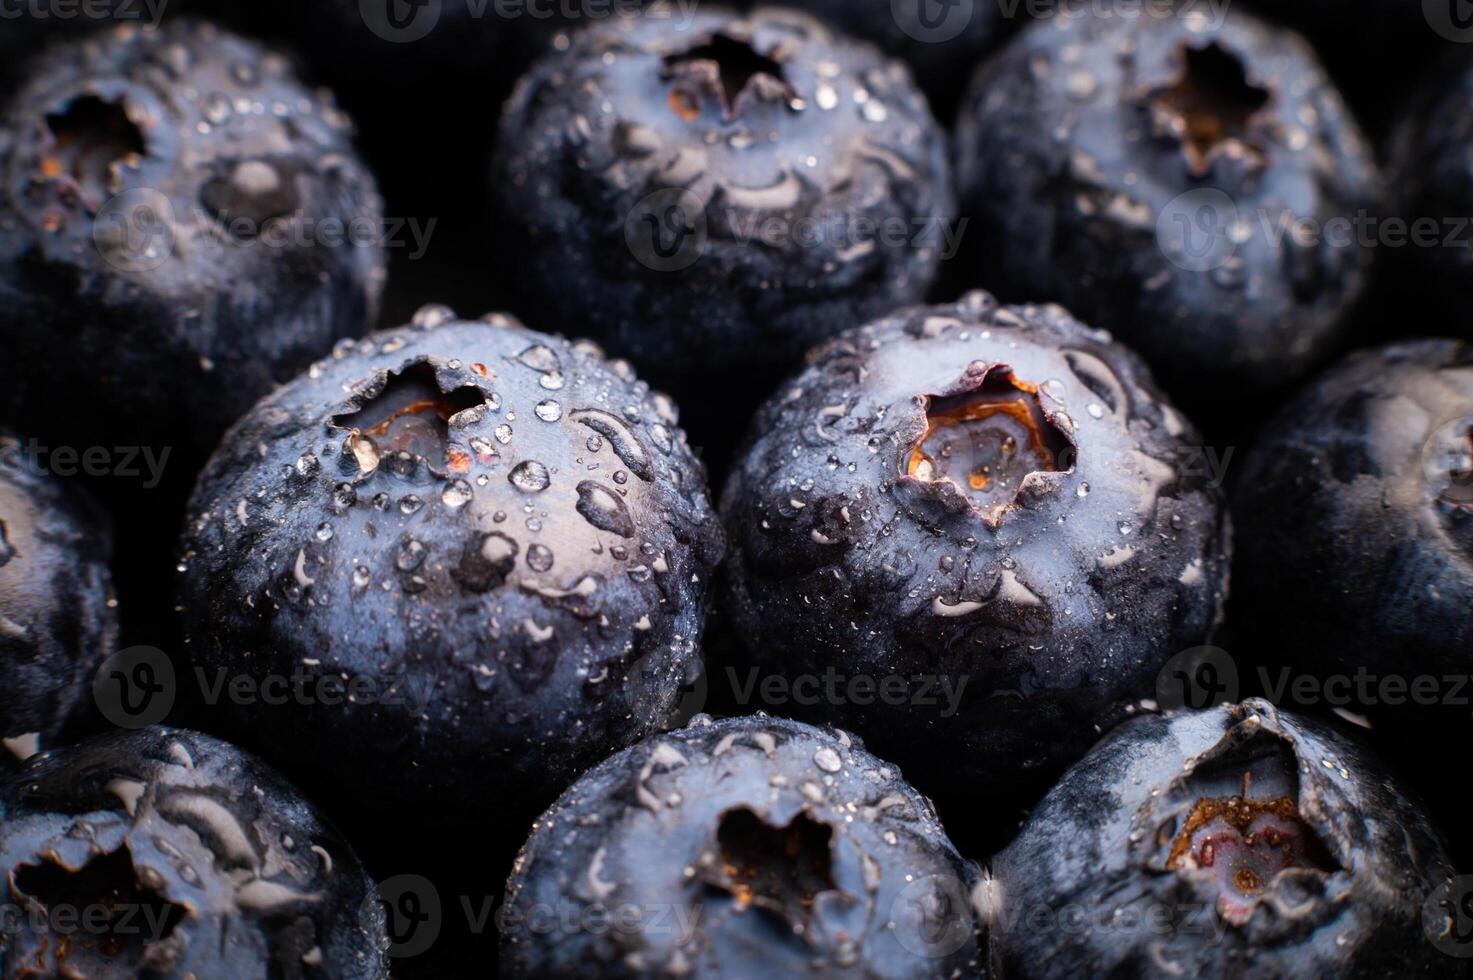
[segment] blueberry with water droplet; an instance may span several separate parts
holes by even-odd
[[[29,456],[22,439],[0,429],[0,673],[6,678],[0,686],[0,772],[32,753],[63,741],[92,718],[91,692],[94,674],[117,649],[118,623],[111,570],[112,531],[106,518],[84,493],[42,470],[43,460]]]
[[[507,977],[685,976],[700,980],[734,977],[860,976],[880,978],[945,978],[983,974],[982,922],[971,902],[981,874],[953,846],[929,801],[907,784],[896,767],[872,755],[851,735],[782,719],[748,717],[717,721],[697,715],[688,726],[625,749],[586,774],[539,820],[508,884],[500,967]],[[600,908],[617,907],[639,911],[616,930],[577,928]],[[541,908],[567,910],[555,923],[539,919]],[[679,911],[669,924],[660,910]]]
[[[493,172],[493,191],[520,258],[513,287],[542,322],[587,325],[659,381],[710,397],[701,371],[786,370],[810,344],[899,305],[920,300],[937,275],[954,210],[945,136],[904,66],[796,11],[767,9],[749,15],[703,9],[688,17],[614,17],[591,22],[566,45],[548,52],[519,85],[503,120]]]
[[[722,506],[728,532],[728,610],[753,664],[790,679],[832,671],[879,685],[891,676],[911,678],[893,698],[819,698],[812,716],[856,730],[920,783],[965,797],[1025,804],[1028,791],[1073,761],[1141,699],[1155,697],[1157,673],[1171,653],[1204,643],[1218,622],[1226,596],[1229,553],[1227,514],[1221,490],[1192,462],[1199,437],[1160,394],[1140,358],[1053,306],[1004,307],[982,292],[952,305],[911,308],[844,334],[810,353],[808,368],[777,391],[753,422],[749,443],[726,486]],[[1097,403],[1106,408],[1097,419],[1085,407]]]
[[[1016,840],[993,861],[991,952],[998,974],[1025,980],[1076,976],[1467,977],[1466,961],[1447,955],[1438,943],[1457,943],[1455,923],[1466,919],[1443,889],[1455,875],[1445,839],[1383,761],[1341,730],[1256,699],[1203,711],[1139,716],[1121,725],[1066,774],[1032,813]],[[1081,910],[1094,928],[1039,928],[1038,922],[1063,922],[1064,910]]]
[[[230,423],[275,385],[302,370],[341,337],[363,333],[375,319],[386,272],[379,236],[341,235],[341,228],[377,227],[383,208],[373,179],[352,148],[350,124],[328,95],[305,87],[285,56],[203,22],[172,20],[158,31],[128,27],[57,45],[29,64],[27,81],[7,91],[0,117],[0,326],[7,342],[0,364],[0,414],[43,435],[77,445],[165,445],[206,454]],[[242,61],[257,69],[246,85],[230,67]],[[335,227],[336,242],[318,239]]]
[[[152,727],[102,736],[36,756],[0,790],[0,904],[19,911],[6,926],[6,974],[88,978],[324,976],[387,980],[389,939],[375,885],[350,847],[307,798],[259,760],[216,738],[179,729]]]
[[[1002,299],[1059,302],[1086,322],[1113,332],[1147,359],[1168,391],[1195,411],[1263,395],[1306,373],[1339,344],[1368,279],[1374,248],[1339,224],[1376,211],[1382,190],[1374,152],[1332,81],[1301,37],[1233,6],[1212,17],[1197,9],[1119,18],[1079,8],[1036,22],[977,71],[957,123],[957,176],[977,265],[969,284],[1007,290]]]
[[[311,678],[351,678],[353,699],[328,703],[219,703],[209,717],[366,825],[365,840],[409,817],[417,825],[475,826],[490,812],[529,817],[576,771],[648,733],[675,702],[694,662],[724,541],[700,464],[677,429],[667,454],[646,423],[607,411],[605,406],[635,406],[638,419],[661,419],[643,382],[617,374],[596,351],[510,322],[467,322],[441,311],[408,327],[349,343],[267,398],[241,422],[205,470],[191,504],[179,596],[191,658],[207,675],[292,676],[307,662]],[[336,447],[312,478],[281,479],[281,465],[325,444]],[[637,582],[608,550],[616,542],[649,547],[648,577]],[[555,368],[565,380],[557,418],[533,417],[547,395],[539,380]],[[364,467],[351,447],[370,438],[384,464]],[[637,685],[630,679],[636,662],[665,682]],[[597,671],[608,678],[594,698],[584,688]],[[597,477],[617,470],[633,474],[620,486]],[[249,523],[236,510],[248,498]]]

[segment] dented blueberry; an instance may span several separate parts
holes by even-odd
[[[503,973],[513,977],[785,976],[950,977],[980,973],[979,929],[970,905],[978,870],[957,853],[927,800],[906,784],[896,768],[872,755],[847,734],[780,719],[749,717],[715,722],[700,715],[687,727],[632,746],[586,774],[539,820],[516,865],[501,914]],[[581,926],[606,921],[607,930]]]
[[[1177,398],[1197,398],[1231,388],[1234,396],[1272,388],[1303,374],[1333,349],[1366,282],[1371,249],[1360,236],[1331,224],[1373,212],[1380,191],[1373,153],[1312,52],[1298,36],[1233,10],[1213,19],[1198,11],[1172,16],[1148,13],[1135,17],[1066,13],[1029,27],[978,72],[958,122],[958,180],[981,257],[981,284],[1006,291],[1005,298],[1054,300],[1138,349]]]
[[[0,893],[9,912],[0,969],[6,977],[41,976],[105,978],[296,977],[387,978],[385,920],[372,883],[350,848],[299,793],[259,761],[224,742],[182,729],[152,728],[111,734],[37,756],[0,791]]]
[[[685,22],[668,16],[606,20],[575,36],[567,50],[552,52],[521,81],[504,117],[492,184],[522,262],[517,267],[525,307],[538,323],[584,323],[663,381],[701,369],[787,369],[810,344],[923,295],[937,274],[954,208],[944,136],[903,66],[797,12],[767,9],[747,17],[704,9]]]
[[[111,570],[112,534],[106,518],[82,494],[29,464],[21,439],[0,430],[0,672],[6,680],[0,686],[0,769],[53,745],[87,716],[94,673],[117,648],[118,624]]]
[[[987,903],[993,962],[1008,977],[1113,976],[1465,976],[1462,962],[1442,952],[1431,939],[1459,916],[1440,890],[1454,875],[1444,840],[1412,797],[1357,743],[1326,725],[1281,712],[1265,701],[1251,700],[1198,713],[1140,716],[1122,725],[1070,770],[1032,814],[1018,838],[992,862]]]
[[[1473,346],[1453,341],[1425,340],[1358,352],[1316,379],[1268,423],[1239,475],[1234,506],[1242,527],[1239,582],[1243,626],[1264,654],[1318,677],[1369,675],[1369,686],[1357,685],[1352,712],[1412,726],[1423,738],[1427,722],[1442,722],[1449,731],[1462,732],[1469,718],[1465,699],[1443,679],[1467,676],[1473,660],[1473,446]],[[1410,681],[1421,676],[1434,681],[1430,691],[1413,692]],[[1400,690],[1381,686],[1399,679]]]
[[[411,813],[419,822],[467,824],[485,818],[473,804],[495,801],[500,809],[544,805],[577,770],[660,727],[696,666],[712,576],[723,550],[723,533],[708,501],[703,469],[687,445],[671,403],[592,346],[537,333],[501,315],[470,323],[432,306],[407,327],[349,343],[265,400],[232,430],[200,480],[190,507],[179,586],[191,659],[207,672],[255,679],[304,674],[309,696],[282,705],[225,703],[211,714],[292,772],[305,771],[324,794],[382,814]]]
[[[1222,498],[1195,431],[1159,394],[1138,358],[1055,307],[1000,307],[988,294],[973,293],[955,305],[909,309],[841,336],[810,353],[809,365],[762,408],[722,500],[730,547],[727,573],[732,620],[756,664],[791,680],[835,671],[877,689],[890,678],[906,679],[900,695],[822,698],[812,711],[857,731],[921,783],[996,800],[996,787],[1062,770],[1154,687],[1157,670],[1173,652],[1202,643],[1218,621],[1227,586],[1228,522]]]
[[[108,432],[130,443],[181,444],[208,451],[224,428],[263,394],[326,352],[337,338],[370,328],[385,274],[379,229],[382,208],[371,177],[353,155],[348,122],[326,97],[302,86],[283,57],[201,22],[173,21],[157,31],[126,27],[54,47],[31,64],[26,82],[11,92],[0,129],[0,321],[8,347],[0,369],[0,401],[11,418],[37,432],[96,445]]]

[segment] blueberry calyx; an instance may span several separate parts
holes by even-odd
[[[1264,147],[1249,134],[1255,117],[1272,99],[1272,92],[1249,82],[1243,61],[1216,41],[1203,46],[1181,46],[1182,69],[1175,82],[1150,92],[1150,108],[1158,131],[1180,143],[1192,177],[1205,177],[1217,157],[1232,154],[1246,159],[1257,169],[1264,164]]]
[[[1040,401],[1037,385],[1017,378],[1008,364],[987,365],[981,372],[968,372],[978,379],[955,395],[921,395],[927,425],[905,458],[902,477],[952,488],[994,529],[1017,502],[1025,484],[1043,474],[1071,473],[1077,449],[1071,437],[1052,420]]]
[[[670,108],[688,122],[700,118],[703,96],[717,98],[726,121],[734,120],[753,100],[759,103],[784,103],[796,111],[802,108],[802,102],[788,81],[781,63],[773,56],[776,52],[760,53],[750,40],[738,37],[733,33],[715,33],[684,52],[665,57],[662,67],[662,78],[674,82],[669,97]]]
[[[80,199],[89,212],[96,213],[108,197],[121,191],[118,172],[124,166],[136,169],[147,150],[144,134],[131,117],[125,99],[110,100],[91,92],[76,96],[46,117],[46,151],[40,159],[39,174],[43,181],[59,182],[64,197]]]
[[[705,883],[731,894],[740,909],[755,907],[780,917],[795,933],[807,937],[811,932],[809,926],[819,894],[838,891],[834,878],[832,850],[833,828],[801,811],[784,826],[774,826],[750,809],[743,807],[729,810],[722,815],[715,836],[718,867],[706,869]]]
[[[470,453],[451,443],[450,431],[457,423],[457,416],[483,408],[489,401],[487,393],[475,384],[446,385],[432,361],[421,359],[396,372],[390,372],[361,395],[351,411],[333,416],[331,425],[349,431],[344,444],[344,459],[354,461],[362,478],[374,473],[386,457],[398,464],[398,470],[411,472],[421,463],[439,478],[469,471]]]

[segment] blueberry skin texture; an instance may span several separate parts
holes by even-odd
[[[924,296],[939,270],[943,228],[955,213],[945,138],[904,66],[798,12],[769,9],[744,16],[704,8],[688,21],[653,16],[603,21],[574,36],[567,50],[549,54],[520,82],[506,109],[493,168],[493,193],[525,266],[518,266],[524,304],[539,323],[584,325],[662,380],[704,369],[788,369],[812,343]],[[749,65],[737,54],[666,68],[666,61],[703,48],[716,36],[779,63],[787,87],[766,70],[751,76],[728,106],[716,68],[739,74]],[[875,235],[888,227],[904,234]]]
[[[1154,696],[1156,672],[1172,653],[1201,644],[1219,620],[1227,589],[1229,522],[1221,492],[1211,483],[1196,452],[1201,439],[1161,396],[1138,357],[1054,307],[1001,307],[986,293],[972,293],[955,306],[915,307],[843,335],[810,353],[808,367],[765,404],[723,495],[722,512],[728,531],[727,608],[755,664],[790,678],[835,670],[843,678],[933,677],[964,686],[951,714],[938,687],[912,684],[901,699],[822,698],[813,712],[862,734],[878,753],[897,760],[917,783],[980,796],[1027,776],[1051,776],[1075,760],[1138,699]],[[925,482],[901,471],[928,424],[927,397],[964,394],[1004,368],[1040,389],[1038,404],[1073,445],[1072,469],[1031,473],[994,527],[950,480]]]
[[[0,126],[0,322],[9,343],[0,374],[3,409],[18,426],[91,445],[104,433],[129,443],[178,444],[207,452],[227,426],[277,383],[287,380],[330,349],[335,339],[371,328],[385,274],[379,234],[382,207],[372,179],[352,152],[350,124],[326,95],[303,87],[284,57],[201,21],[172,21],[156,31],[124,27],[53,47],[31,64],[28,80],[11,95]],[[90,365],[86,384],[58,384],[80,364]]]
[[[930,0],[794,0],[789,5],[818,16],[849,35],[873,43],[891,55],[904,59],[934,102],[948,102],[957,94],[958,80],[970,72],[983,53],[996,46],[1010,27],[1002,4],[970,0],[931,6]]]
[[[1442,220],[1465,221],[1473,212],[1473,120],[1473,61],[1461,52],[1458,57],[1439,66],[1424,89],[1414,98],[1391,137],[1388,150],[1397,198],[1396,213],[1408,219],[1438,219],[1431,245],[1396,250],[1405,289],[1411,290],[1448,332],[1473,339],[1473,314],[1468,313],[1471,291],[1466,284],[1473,262],[1467,243],[1470,233]],[[1462,247],[1446,247],[1449,236]]]
[[[861,742],[844,733],[762,716],[720,720],[699,714],[688,726],[627,748],[580,778],[536,824],[511,877],[502,916],[501,970],[508,977],[654,977],[671,971],[691,977],[853,975],[880,978],[978,976],[981,971],[977,925],[968,902],[979,875],[949,841],[930,803],[907,784],[894,766],[866,752]],[[614,923],[623,910],[638,910],[635,920],[606,930],[544,928],[548,909],[567,910],[574,923],[602,911]],[[758,874],[752,907],[742,908],[731,866],[771,870],[785,887],[762,893],[766,874]],[[804,881],[813,883],[807,916],[794,900]],[[789,836],[772,848],[773,837],[803,827],[811,836]],[[656,921],[657,910],[670,910],[671,926]],[[677,940],[676,921],[695,934]]]
[[[1424,906],[1442,915],[1452,911],[1427,900],[1454,874],[1444,840],[1412,798],[1355,742],[1322,723],[1289,714],[1257,699],[1195,713],[1138,716],[1114,731],[1060,781],[1033,813],[1019,837],[991,863],[991,960],[998,974],[1009,978],[1081,976],[1313,977],[1467,976],[1466,963],[1442,953],[1424,933]],[[1245,769],[1264,795],[1286,791],[1335,868],[1282,871],[1244,923],[1236,925],[1221,917],[1208,869],[1168,869],[1163,852],[1199,797],[1236,794]],[[1038,921],[1078,922],[1060,917],[1073,909],[1099,928],[1037,929]]]
[[[179,586],[190,660],[204,669],[259,678],[306,669],[313,677],[358,677],[375,692],[348,704],[220,705],[239,732],[284,767],[301,766],[325,795],[381,810],[462,825],[479,820],[474,803],[544,806],[583,767],[657,729],[699,664],[698,647],[724,539],[705,487],[703,469],[677,428],[674,406],[596,348],[537,333],[504,316],[470,323],[432,306],[410,326],[340,345],[334,355],[267,398],[232,430],[202,476],[190,505]],[[449,418],[444,457],[403,458],[356,443],[354,411],[379,412],[389,377],[407,373],[443,393],[483,403]],[[385,759],[394,759],[394,779],[382,778]]]
[[[980,253],[982,285],[1009,291],[1004,298],[1057,301],[1092,324],[1112,331],[1146,358],[1166,388],[1182,399],[1204,390],[1237,394],[1275,388],[1303,374],[1334,349],[1366,281],[1373,250],[1324,230],[1320,237],[1296,237],[1298,218],[1323,224],[1376,209],[1382,187],[1370,147],[1303,39],[1233,9],[1215,27],[1212,18],[1058,16],[1029,27],[978,71],[957,122],[958,186]],[[1205,90],[1206,118],[1234,116],[1224,139],[1204,145],[1183,136],[1189,116],[1160,108],[1156,92],[1170,90],[1185,78]],[[1197,72],[1186,68],[1187,50],[1209,53]]]
[[[7,680],[0,688],[0,738],[6,741],[0,755],[0,769],[40,749],[52,746],[72,724],[83,718],[90,704],[92,680],[98,667],[117,650],[118,622],[111,570],[112,530],[100,511],[77,490],[34,468],[22,454],[24,445],[20,438],[0,430],[0,671]]]
[[[1241,469],[1233,500],[1241,528],[1238,576],[1244,623],[1257,629],[1256,643],[1305,671],[1322,677],[1368,669],[1375,677],[1468,674],[1473,629],[1473,465],[1473,347],[1453,340],[1422,340],[1355,353],[1312,382],[1269,423]],[[1405,721],[1421,725],[1437,717],[1458,730],[1467,725],[1468,708],[1408,705]],[[1379,703],[1352,708],[1391,722],[1401,706]]]
[[[0,958],[0,976],[60,975],[67,966],[93,978],[284,977],[388,978],[388,941],[375,887],[350,847],[305,798],[266,765],[230,744],[191,731],[156,727],[110,734],[36,756],[0,790],[0,891],[9,908],[27,909],[34,899],[56,916],[72,908],[73,923],[94,921],[82,911],[116,901],[134,912],[131,936],[125,919],[118,924],[117,949],[109,951],[105,936],[82,929],[59,945],[41,917],[22,913]]]

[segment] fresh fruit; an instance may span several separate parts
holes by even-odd
[[[699,715],[689,726],[628,748],[585,775],[538,821],[513,873],[501,917],[503,974],[512,977],[786,976],[949,977],[980,974],[981,956],[970,900],[978,871],[953,848],[928,801],[906,784],[898,771],[847,735],[780,719],[749,717],[716,722]]]
[[[5,678],[0,698],[0,768],[52,746],[88,713],[94,673],[117,648],[118,624],[110,565],[112,539],[107,520],[83,494],[47,473],[41,462],[27,455],[27,442],[0,430],[0,671]]]
[[[707,497],[703,471],[678,428],[674,405],[593,347],[535,332],[504,316],[462,322],[444,308],[425,308],[411,326],[350,342],[266,399],[233,429],[201,478],[191,504],[179,582],[190,660],[210,678],[246,678],[264,697],[223,698],[210,715],[290,772],[310,770],[318,792],[367,812],[466,826],[485,819],[484,803],[506,811],[545,805],[581,768],[659,728],[699,664],[698,647],[724,537]],[[307,693],[270,704],[268,684],[300,677]]]
[[[1314,677],[1317,691],[1332,677],[1369,679],[1346,689],[1356,694],[1348,710],[1388,721],[1399,719],[1425,733],[1425,724],[1439,719],[1459,733],[1466,729],[1470,711],[1461,682],[1473,666],[1473,409],[1473,346],[1453,341],[1424,340],[1355,353],[1312,382],[1269,423],[1244,464],[1236,486],[1235,508],[1242,530],[1234,609],[1266,658]],[[1419,677],[1431,683],[1419,692],[1412,684]]]
[[[1134,17],[1065,13],[1029,27],[978,72],[958,123],[958,181],[981,257],[980,284],[1004,291],[1004,298],[1056,301],[1136,348],[1178,398],[1246,397],[1291,381],[1334,349],[1365,283],[1373,247],[1364,239],[1380,194],[1376,165],[1359,129],[1309,48],[1297,35],[1232,10],[1214,19],[1200,10],[1173,17],[1147,13]]]
[[[813,713],[857,731],[883,756],[897,760],[916,782],[999,802],[999,789],[1062,770],[1141,699],[1154,697],[1156,674],[1172,653],[1205,642],[1219,617],[1227,586],[1228,523],[1211,451],[1156,390],[1138,357],[1054,307],[1001,307],[986,293],[973,293],[955,305],[908,309],[841,336],[811,353],[808,366],[762,409],[722,500],[730,547],[727,571],[731,620],[756,664],[792,684],[834,672],[840,694],[818,696]]]
[[[202,22],[174,20],[157,30],[128,26],[51,48],[31,64],[26,82],[11,92],[0,123],[0,318],[8,348],[0,367],[0,404],[13,423],[47,436],[92,446],[111,436],[126,444],[177,445],[207,451],[227,425],[278,382],[291,377],[343,336],[370,329],[384,276],[381,206],[372,179],[352,154],[348,122],[327,97],[304,88],[282,56]]]
[[[1036,809],[1018,839],[992,862],[989,897],[992,959],[1001,975],[1020,978],[1082,976],[1428,976],[1466,976],[1464,962],[1446,954],[1432,940],[1462,915],[1444,900],[1453,871],[1442,836],[1375,757],[1334,729],[1251,700],[1198,713],[1138,716],[1116,730],[1068,773]]]
[[[719,368],[732,372],[786,370],[814,342],[925,295],[948,245],[954,208],[944,137],[903,66],[797,12],[766,8],[747,17],[704,8],[688,20],[651,16],[600,21],[545,58],[520,82],[503,120],[492,188],[520,259],[515,269],[528,322],[587,326],[660,380],[700,389],[692,374]]]
[[[375,888],[350,848],[299,793],[259,761],[224,742],[183,729],[152,728],[111,734],[37,756],[0,790],[0,893],[8,913],[0,969],[7,977],[41,976],[105,978],[282,977],[387,978],[387,938]]]

